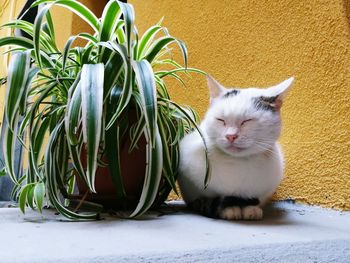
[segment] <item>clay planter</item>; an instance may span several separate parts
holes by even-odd
[[[117,190],[112,180],[108,166],[100,166],[97,168],[95,182],[95,188],[97,193],[88,193],[85,200],[101,204],[107,208],[130,208],[136,205],[142,190],[145,172],[145,162],[146,144],[144,140],[140,139],[139,148],[134,150],[129,155],[128,151],[130,144],[130,140],[128,139],[123,142],[120,149],[121,157],[120,155],[121,170],[123,178],[124,189],[126,193],[126,198],[118,198]],[[84,182],[77,176],[77,185],[81,196],[85,195],[88,189]],[[82,158],[82,163],[85,168],[86,166],[86,158]],[[85,150],[82,151],[82,156],[85,156]],[[104,159],[104,160],[108,165],[108,160]]]
[[[146,141],[144,137],[141,137],[133,151],[129,153],[129,148],[131,143],[128,132],[122,140],[120,152],[120,161],[122,178],[126,197],[122,198],[118,197],[117,190],[112,180],[108,166],[98,166],[96,173],[95,184],[96,193],[90,193],[88,188],[78,175],[76,179],[80,197],[86,201],[98,203],[102,205],[106,208],[121,209],[134,209],[136,206],[140,198],[144,182],[146,166]],[[153,207],[157,207],[164,202],[171,190],[171,188],[165,179],[162,177],[160,184],[159,193],[154,203]],[[83,146],[81,155],[81,159],[83,167],[86,167],[86,152]],[[128,114],[129,116],[129,122],[135,122],[136,118],[136,112],[132,112]],[[104,156],[103,161],[108,165],[108,160]]]

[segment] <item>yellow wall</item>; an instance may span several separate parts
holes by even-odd
[[[283,135],[281,140],[287,160],[285,178],[277,194],[278,199],[291,198],[303,202],[341,209],[350,210],[350,22],[347,18],[350,9],[349,0],[320,1],[316,0],[304,1],[297,0],[271,1],[251,0],[247,1],[181,0],[174,1],[154,0],[130,0],[136,11],[136,23],[140,33],[164,16],[164,25],[168,27],[171,34],[185,41],[188,47],[190,65],[209,72],[226,86],[269,86],[293,75],[296,80],[283,109],[284,126]],[[173,98],[182,103],[192,105],[203,115],[207,106],[208,94],[204,78],[199,76],[187,81],[188,87],[184,89],[170,82],[174,86],[172,90]]]

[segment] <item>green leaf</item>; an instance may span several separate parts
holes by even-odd
[[[66,0],[39,0],[34,3],[31,7],[37,6],[40,4],[47,3],[51,3],[55,5],[61,6],[70,10],[75,13],[79,17],[85,21],[93,28],[95,32],[99,32],[99,22],[98,18],[94,15],[92,11],[91,11],[85,6],[79,2],[78,1]]]
[[[26,21],[18,20],[14,20],[16,21],[11,21],[1,26],[1,28],[19,29],[25,32],[32,37],[34,36],[34,25]],[[53,43],[50,37],[45,31],[41,31],[40,37],[40,41],[43,46],[48,50],[52,51],[53,52],[57,52],[57,48],[54,42]]]
[[[125,35],[124,26],[125,24],[123,20],[120,20],[117,25],[115,32],[116,38],[117,43],[121,44],[125,43]]]
[[[41,27],[43,19],[46,15],[46,14],[51,7],[51,5],[47,5],[40,10],[35,19],[34,24],[34,38],[33,36],[34,44],[34,48],[36,60],[36,62],[40,68],[43,68],[42,61],[41,63],[40,46],[40,37],[42,34],[42,32]]]
[[[29,150],[29,167],[31,174],[35,175],[36,178],[40,178],[42,177],[39,172],[38,161],[40,152],[41,152],[43,148],[44,140],[46,134],[49,128],[50,122],[50,118],[46,117],[47,118],[43,118],[43,112],[41,112],[38,117],[34,125],[35,126],[30,129]],[[30,181],[35,181],[35,179],[34,179]]]
[[[86,40],[91,42],[92,43],[97,44],[98,40],[93,36],[88,33],[82,33],[78,34],[79,37]]]
[[[48,12],[46,14],[46,19],[48,27],[48,32],[51,38],[53,43],[55,43],[55,34],[54,25],[51,14],[52,13]]]
[[[29,205],[30,208],[34,210],[35,209],[34,196],[34,185],[32,185],[28,191],[26,200],[26,204]]]
[[[156,129],[155,134],[155,143],[153,146],[151,143],[150,137],[148,133],[147,129],[145,129],[145,135],[147,142],[147,149],[146,170],[144,183],[143,188],[139,202],[136,208],[130,216],[130,217],[134,217],[142,215],[145,212],[151,207],[157,195],[160,182],[161,178],[163,164],[162,153],[162,144],[158,129]]]
[[[127,62],[126,57],[123,58],[119,53],[115,52],[113,52],[106,64],[105,66],[104,83],[104,102],[110,93],[112,88],[116,85],[117,85],[117,81],[120,77],[123,70],[128,70],[127,66],[122,63],[125,61]],[[114,113],[118,110],[115,108]],[[116,102],[116,106],[120,103]],[[120,99],[120,95],[118,98]],[[125,54],[126,56],[126,51]],[[130,71],[130,66],[129,69]]]
[[[118,126],[116,125],[112,127],[106,131],[106,150],[109,167],[109,171],[110,171],[113,182],[117,190],[117,197],[125,197],[126,195],[125,191],[121,172],[120,155],[121,142],[120,129],[121,124],[125,123],[121,121]],[[112,88],[110,103],[108,104],[107,113],[107,122],[111,118],[121,95],[121,89],[116,87]],[[123,127],[124,129],[127,127]]]
[[[170,153],[172,149],[173,148],[177,146],[170,145],[167,140],[170,139],[172,134],[168,132],[168,130],[163,126],[167,125],[168,120],[166,120],[166,117],[160,114],[160,117],[158,123],[159,130],[162,143],[163,147],[163,172],[169,184],[175,192],[177,195],[178,193],[176,187],[176,178],[174,177],[175,171],[173,171],[172,167],[172,163],[178,161],[175,159],[173,159]]]
[[[117,1],[109,1],[105,7],[102,14],[100,30],[99,31],[100,41],[106,41],[110,40],[112,35],[115,31],[118,21],[119,18],[121,14],[121,10],[119,5]]]
[[[62,63],[62,71],[65,71],[66,67],[67,60],[71,51],[72,51],[71,47],[74,41],[78,38],[79,38],[90,41],[91,46],[88,47],[83,49],[83,53],[90,52],[86,55],[89,56],[91,51],[91,50],[97,43],[97,39],[89,34],[87,33],[81,33],[77,35],[70,36],[66,43],[64,47]],[[83,62],[88,59],[87,58],[83,58],[82,60],[82,64],[87,64]],[[83,57],[85,55],[84,53]]]
[[[33,184],[28,184],[26,185],[22,188],[22,189],[20,193],[19,200],[19,207],[22,213],[24,214],[25,212],[25,207],[27,203],[27,197],[29,192],[33,186]]]
[[[87,181],[83,167],[81,162],[80,155],[82,143],[82,134],[78,134],[79,130],[81,111],[81,95],[80,78],[80,74],[74,82],[71,87],[69,91],[69,97],[66,110],[65,122],[65,126],[66,134],[68,142],[68,148],[73,165],[74,166],[79,177],[87,184]]]
[[[138,121],[136,127],[135,125],[135,129],[131,132],[131,141],[129,149],[129,153],[134,150],[135,146],[136,148],[137,143],[141,137],[144,131],[145,127],[145,122],[143,114]]]
[[[166,36],[160,38],[151,45],[146,54],[145,59],[151,63],[159,54],[161,50],[162,50],[170,44],[175,42],[179,46],[183,56],[185,68],[187,68],[187,63],[188,59],[187,50],[185,43],[182,41],[170,36]]]
[[[144,55],[145,50],[151,42],[156,34],[160,31],[162,30],[162,28],[161,26],[157,24],[149,28],[143,35],[140,40],[138,44],[137,57],[137,59],[141,59]]]
[[[182,116],[181,118],[185,120],[195,127],[202,139],[204,147],[205,147],[206,169],[206,173],[204,182],[204,186],[207,187],[208,183],[209,183],[211,174],[211,170],[208,155],[208,150],[206,142],[203,134],[197,124],[195,119],[185,110],[177,104],[175,102],[168,100],[164,99],[160,99],[159,103],[165,105],[165,106],[170,105],[176,109]]]
[[[78,82],[77,86],[74,91],[73,95],[68,100],[66,112],[65,123],[65,127],[68,141],[73,146],[78,144],[78,139],[77,135],[78,131],[81,112],[81,103],[82,99],[81,90],[81,86]],[[70,92],[74,89],[72,86]],[[76,79],[79,81],[80,77]]]
[[[16,125],[15,120],[19,110],[20,103],[22,99],[23,95],[25,95],[27,86],[26,86],[30,68],[30,54],[31,53],[27,52],[13,54],[8,69],[8,73],[7,88],[5,98],[6,103],[5,110],[5,114],[9,127],[13,130]]]
[[[11,37],[4,37],[0,38],[0,47],[10,45],[18,46],[22,47],[26,49],[32,49],[34,46],[33,41],[30,40],[24,37],[13,37],[9,36]]]
[[[23,116],[26,112],[27,99],[29,91],[31,87],[33,79],[34,79],[39,72],[39,68],[38,68],[34,67],[36,68],[31,68],[28,74],[28,76],[26,80],[25,86],[20,103],[19,108],[19,113]]]
[[[20,103],[22,99],[23,95],[26,95],[26,87],[27,79],[29,74],[30,62],[30,53],[28,52],[14,54],[10,62],[8,70],[8,78],[5,98],[6,102],[5,109],[5,117],[7,121],[8,125],[4,130],[4,134],[1,135],[4,136],[4,141],[3,148],[5,164],[8,173],[13,182],[17,185],[17,177],[15,173],[14,166],[15,156],[15,145],[17,140],[17,136],[19,115],[19,111]]]
[[[11,198],[14,199],[18,200],[19,198],[20,191],[19,191],[21,188],[23,184],[26,179],[27,175],[25,171],[24,174],[19,178],[18,183],[19,184],[14,185],[14,186],[11,192]]]
[[[61,199],[58,192],[57,177],[59,173],[56,161],[57,156],[58,152],[58,139],[62,131],[63,123],[63,122],[57,124],[55,128],[52,132],[49,139],[46,149],[45,154],[45,178],[47,179],[48,189],[48,194],[50,201],[60,214],[70,219],[91,220],[95,220],[99,217],[97,213],[77,213],[72,211],[67,208],[61,203]]]
[[[36,184],[34,188],[34,199],[38,209],[40,213],[42,213],[43,201],[44,201],[45,191],[45,184],[42,182],[40,182]]]
[[[156,90],[156,86],[154,78],[154,74],[151,65],[145,60],[140,61],[136,61],[132,63],[137,82],[137,85],[139,89],[141,96],[142,107],[144,114],[146,124],[146,128],[149,135],[151,141],[151,145],[154,145],[155,139],[155,134],[157,123],[157,107]]]
[[[128,56],[126,48],[124,46],[110,42],[109,43],[114,50],[120,54],[122,59],[123,59],[124,73],[124,81],[122,94],[118,103],[118,106],[110,120],[106,126],[107,131],[110,127],[111,127],[122,112],[125,109],[129,102],[132,95],[132,68],[130,60]]]
[[[6,168],[7,167],[3,167],[0,171],[0,177],[5,176],[7,175]]]
[[[78,176],[83,180],[86,185],[88,184],[87,181],[87,180],[83,166],[81,162],[81,150],[83,143],[82,139],[82,135],[80,135],[79,141],[77,145],[70,145],[72,144],[68,143],[68,148],[72,162],[73,165],[76,171]]]
[[[82,69],[80,86],[81,84],[82,104],[82,122],[84,142],[87,148],[87,180],[89,189],[93,192],[95,192],[95,188],[94,184],[97,165],[97,157],[101,134],[101,133],[103,102],[103,91],[104,69],[103,64],[85,64]]]
[[[129,4],[117,1],[117,2],[121,9],[123,14],[123,19],[125,23],[125,24],[126,44],[129,57],[131,58],[133,57],[131,53],[132,51],[132,47],[131,49],[132,43],[132,34],[134,27],[135,16],[133,6]]]
[[[184,72],[187,73],[191,72],[198,73],[203,75],[207,75],[207,73],[201,70],[194,68],[177,68],[177,69],[162,71],[154,73],[156,74],[161,78],[165,77],[165,76],[180,72]]]
[[[65,45],[64,48],[62,63],[62,70],[64,73],[66,66],[66,62],[69,55],[69,52],[72,44],[76,39],[79,36],[75,35],[74,36],[70,36]]]

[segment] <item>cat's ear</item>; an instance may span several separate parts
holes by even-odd
[[[278,84],[267,89],[265,94],[264,95],[268,102],[270,107],[275,108],[273,109],[278,110],[282,107],[283,101],[287,94],[294,80],[294,77],[291,77]]]
[[[210,97],[211,101],[216,98],[225,93],[226,89],[218,82],[211,76],[209,75],[207,75],[207,82],[210,93]]]

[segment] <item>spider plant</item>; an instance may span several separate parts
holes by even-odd
[[[97,192],[94,186],[97,166],[106,165],[100,156],[106,154],[111,176],[120,196],[125,196],[120,167],[120,145],[123,138],[128,135],[131,141],[130,151],[135,150],[141,137],[146,138],[146,169],[143,188],[137,205],[130,217],[139,216],[149,209],[160,194],[166,196],[171,188],[177,191],[175,186],[179,157],[179,140],[189,131],[196,127],[197,116],[191,108],[182,107],[171,100],[164,78],[172,77],[184,84],[184,80],[178,74],[203,73],[199,70],[187,67],[187,52],[185,44],[177,38],[172,37],[164,27],[159,23],[149,28],[142,36],[138,35],[134,22],[134,11],[131,5],[112,0],[107,3],[99,20],[85,5],[73,0],[38,0],[32,6],[43,5],[33,24],[18,19],[5,24],[2,28],[22,29],[34,39],[10,36],[0,39],[0,46],[10,46],[11,57],[6,78],[5,116],[9,127],[4,131],[4,155],[6,171],[15,184],[13,195],[19,199],[19,206],[22,211],[28,206],[41,212],[44,205],[48,204],[54,207],[61,214],[71,219],[97,219],[101,207],[95,205],[92,211],[77,211],[72,199],[77,176],[85,183],[91,193]],[[69,37],[62,51],[58,48],[55,39],[54,24],[49,10],[56,5],[69,9],[90,25],[94,33],[90,34],[83,32]],[[14,145],[16,140],[20,140],[28,156],[28,162],[21,164],[24,169],[23,175],[18,178],[14,171]],[[175,45],[182,52],[183,67],[171,57],[171,49]],[[125,113],[131,108],[136,109],[137,119],[136,123],[129,123]],[[82,47],[72,45],[77,38],[87,41]],[[82,165],[81,156],[82,152],[86,153],[87,166]],[[166,182],[165,186],[159,187],[162,179]],[[23,121],[18,125],[20,117]]]

